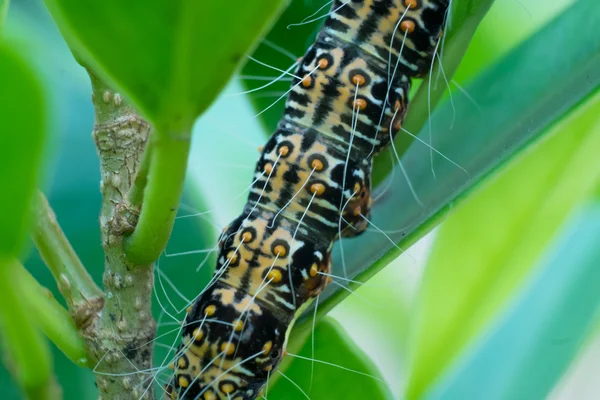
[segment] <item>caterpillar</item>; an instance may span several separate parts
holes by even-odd
[[[322,292],[330,281],[331,249],[337,239],[361,234],[367,227],[371,204],[371,170],[373,157],[386,147],[400,128],[408,105],[408,94],[412,78],[422,76],[428,71],[441,34],[450,0],[336,0],[316,40],[300,60],[286,103],[284,114],[276,130],[264,147],[256,165],[254,182],[242,213],[224,229],[219,238],[219,250],[215,276],[188,310],[176,359],[174,377],[166,389],[172,399],[239,400],[255,399],[264,387],[270,374],[284,358],[287,336],[295,318],[306,303]]]

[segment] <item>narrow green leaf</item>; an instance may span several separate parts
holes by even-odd
[[[250,2],[143,0],[122,1],[118,0],[95,1],[91,0],[45,0],[46,4],[77,57],[108,82],[119,88],[158,129],[162,135],[189,135],[194,119],[208,107],[273,17],[285,2],[281,0],[258,0]]]
[[[249,60],[241,71],[241,75],[243,86],[252,91],[248,95],[257,112],[262,112],[260,119],[266,128],[264,133],[269,137],[275,129],[284,112],[285,101],[281,100],[274,104],[274,102],[290,88],[289,75],[265,66],[260,63],[285,71],[296,62],[299,57],[303,56],[306,50],[314,39],[325,19],[321,17],[329,12],[331,2],[327,0],[295,0],[290,5],[281,15],[273,26],[263,42],[259,45],[252,55],[253,60]],[[274,79],[282,75],[284,79],[273,83]],[[295,67],[288,72],[292,75],[295,71]],[[259,79],[265,77],[273,77],[269,80]]]
[[[334,319],[326,318],[318,323],[315,328],[314,337],[314,364],[309,360],[313,358],[312,348],[313,344],[310,334],[301,351],[296,355],[288,354],[287,358],[292,360],[289,368],[285,370],[285,377],[274,376],[277,381],[273,387],[269,389],[268,397],[274,399],[299,400],[309,398],[338,400],[349,399],[369,399],[376,400],[393,398],[389,388],[382,378],[378,370],[368,357],[346,334],[342,327]]]
[[[511,306],[508,313],[496,324],[482,342],[472,347],[472,351],[444,376],[442,380],[428,392],[427,399],[460,399],[479,398],[484,392],[486,399],[492,400],[525,398],[530,399],[546,398],[558,379],[567,368],[593,326],[600,306],[600,269],[598,263],[600,251],[596,241],[600,235],[600,205],[596,203],[583,208],[562,232],[558,241],[550,246],[550,253],[541,264],[540,269]]]
[[[31,315],[28,311],[24,299],[15,283],[19,281],[18,262],[0,254],[0,293],[2,293],[2,301],[0,301],[0,325],[2,336],[8,352],[8,359],[15,379],[27,394],[28,398],[52,399],[52,361],[49,346],[35,325]]]
[[[46,112],[43,93],[39,81],[27,63],[12,50],[0,43],[0,87],[2,91],[0,98],[0,176],[2,180],[2,193],[0,200],[0,255],[11,256],[18,256],[27,230],[27,217],[29,209],[29,203],[34,191],[46,127]]]
[[[50,351],[45,341],[35,327],[26,309],[18,286],[17,263],[15,259],[21,251],[27,228],[27,218],[29,207],[36,183],[36,177],[41,158],[41,152],[46,130],[46,106],[41,85],[35,73],[22,58],[5,44],[0,42],[0,85],[2,92],[0,99],[0,176],[2,176],[3,190],[0,200],[0,289],[2,299],[0,303],[0,325],[16,379],[29,396],[43,399],[50,398],[52,387],[52,365]]]
[[[354,239],[343,241],[333,252],[334,273],[342,276],[340,250],[343,245],[346,269],[349,276],[364,281],[395,259],[399,254],[436,225],[444,215],[480,183],[482,179],[541,136],[547,126],[600,86],[600,31],[595,29],[594,16],[600,12],[600,4],[595,0],[580,0],[549,23],[539,32],[501,59],[465,89],[471,98],[455,98],[454,107],[447,103],[432,115],[435,148],[452,162],[433,152],[435,177],[432,172],[429,147],[416,142],[401,159],[422,205],[417,203],[400,168],[395,168],[395,174],[374,195],[377,200],[372,210],[371,221],[378,228],[389,231],[385,236],[375,229]],[[343,290],[332,288],[321,296],[320,313],[325,313],[348,294]],[[428,143],[428,126],[419,133],[422,140]]]
[[[412,335],[412,370],[407,391],[409,398],[418,398],[464,349],[466,345],[484,329],[507,302],[531,272],[539,257],[574,207],[592,194],[600,182],[600,164],[595,162],[600,144],[600,94],[597,94],[565,121],[552,129],[550,138],[510,165],[500,176],[463,204],[442,226],[423,279]]]

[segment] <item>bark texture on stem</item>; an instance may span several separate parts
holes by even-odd
[[[124,102],[123,98],[90,73],[93,93],[92,97],[96,113],[93,134],[101,164],[101,190],[103,197],[100,222],[105,259],[105,269],[103,280],[105,291],[105,302],[104,309],[93,322],[82,332],[89,350],[98,360],[96,381],[102,399],[153,399],[152,387],[148,388],[152,380],[151,372],[134,373],[138,371],[147,371],[151,368],[152,356],[152,341],[155,335],[155,324],[151,311],[153,279],[153,265],[135,265],[126,259],[123,249],[123,237],[134,229],[140,210],[127,203],[127,194],[135,178],[150,130],[149,124],[139,117],[131,107]],[[105,374],[121,374],[121,376],[110,376]]]

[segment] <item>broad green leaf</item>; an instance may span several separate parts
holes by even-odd
[[[600,11],[600,3],[594,0],[580,0],[545,26],[542,30],[509,53],[465,88],[471,98],[455,98],[454,105],[446,103],[432,115],[433,144],[444,158],[421,143],[414,143],[401,159],[422,205],[416,202],[401,168],[395,168],[395,174],[374,195],[376,200],[370,219],[377,228],[389,231],[385,236],[374,228],[357,238],[342,241],[348,275],[363,282],[397,257],[399,253],[435,226],[449,209],[480,184],[483,178],[543,135],[546,127],[600,86],[600,31],[594,28],[595,15]],[[325,313],[347,295],[346,291],[331,287],[321,298],[320,312]],[[333,251],[334,274],[342,275],[339,244]],[[419,135],[424,142],[428,142],[429,128],[425,127]],[[434,178],[430,160],[433,155]]]
[[[424,276],[413,326],[412,369],[407,391],[409,398],[418,398],[426,389],[491,321],[498,311],[505,308],[507,302],[531,272],[540,256],[573,208],[592,194],[600,182],[600,164],[595,162],[600,144],[600,94],[598,94],[564,121],[553,128],[548,139],[514,162],[496,179],[470,198],[442,225]]]
[[[318,399],[344,400],[357,399],[392,399],[393,397],[388,386],[382,379],[377,369],[362,350],[355,345],[335,319],[327,318],[318,323],[315,327],[314,336],[314,358],[312,349],[313,341],[310,334],[301,351],[296,355],[287,354],[287,358],[293,360],[282,376],[280,371],[275,373],[276,384],[268,390],[268,398],[292,400],[309,398]],[[318,360],[313,364],[310,359]]]
[[[265,133],[268,137],[272,134],[282,116],[285,106],[285,100],[276,101],[292,87],[288,79],[292,76],[273,69],[277,68],[282,71],[286,71],[303,55],[314,39],[325,19],[322,17],[330,11],[331,5],[329,0],[294,0],[290,5],[281,15],[273,26],[263,42],[259,45],[252,55],[253,60],[249,60],[241,71],[241,78],[244,86],[251,91],[248,95],[258,113],[262,112],[260,118],[266,128]],[[279,76],[285,78],[276,82],[272,82]],[[294,75],[296,68],[292,68],[289,73]],[[274,67],[270,68],[261,63]]]
[[[562,233],[558,241],[549,246],[550,254],[544,258],[539,270],[511,305],[507,314],[491,327],[490,332],[465,355],[428,393],[426,399],[469,399],[483,397],[492,400],[525,398],[530,399],[545,399],[558,379],[567,368],[594,325],[600,306],[600,269],[598,263],[600,251],[596,241],[600,235],[600,205],[596,203],[583,208]]]
[[[410,101],[407,114],[403,126],[408,132],[417,133],[422,129],[434,108],[446,90],[447,84],[452,78],[462,59],[480,22],[495,0],[452,0],[444,37],[440,44],[439,52],[444,55],[436,60],[442,60],[443,67],[438,63],[425,78],[415,94]],[[388,175],[397,161],[390,157],[380,157],[375,160],[372,180],[374,185],[378,185]],[[414,140],[412,136],[407,135],[400,131],[395,138],[395,148],[399,155],[403,154]]]
[[[16,379],[28,394],[43,399],[49,394],[45,392],[51,380],[52,368],[50,352],[46,342],[34,326],[15,282],[18,282],[18,264],[15,260],[20,254],[27,230],[27,217],[36,182],[36,178],[41,159],[41,153],[46,131],[46,103],[41,84],[36,74],[22,57],[4,43],[0,41],[0,87],[2,91],[0,98],[0,172],[3,188],[0,198],[0,291],[2,298],[0,302],[0,325],[4,344],[9,354]]]
[[[155,126],[162,134],[189,135],[194,119],[208,107],[273,17],[286,1],[283,0],[260,0],[248,2],[203,1],[137,0],[128,1],[110,0],[99,2],[92,0],[45,0],[46,4],[77,57],[122,91]]]

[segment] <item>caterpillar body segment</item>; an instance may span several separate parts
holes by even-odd
[[[197,399],[252,400],[259,396],[271,374],[284,356],[286,334],[302,306],[323,291],[330,280],[332,245],[339,237],[358,235],[366,229],[371,203],[371,169],[373,156],[385,148],[400,128],[407,108],[411,78],[423,75],[428,71],[440,36],[448,4],[448,0],[335,0],[329,16],[315,42],[300,61],[286,104],[285,112],[276,130],[264,147],[256,166],[253,182],[244,211],[221,233],[216,271],[213,279],[188,312],[183,328],[182,342],[177,353],[174,376],[167,390],[172,399]]]

